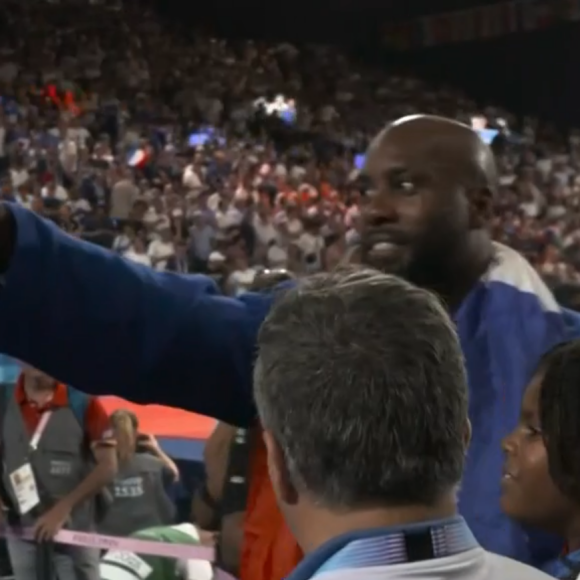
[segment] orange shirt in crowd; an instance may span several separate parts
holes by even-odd
[[[323,199],[330,199],[333,190],[329,183],[325,182],[321,182],[319,188],[320,194]]]
[[[262,438],[257,436],[252,459],[249,494],[244,523],[244,537],[240,573],[240,580],[281,580],[289,575],[301,560],[303,556],[302,552],[288,528],[278,507],[268,473],[266,451]]]

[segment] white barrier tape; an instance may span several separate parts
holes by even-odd
[[[215,558],[215,550],[211,547],[187,544],[172,544],[155,541],[132,538],[127,538],[67,530],[61,530],[54,536],[52,541],[62,544],[106,550],[121,551],[186,560],[198,560],[214,562]],[[4,527],[1,535],[27,540],[34,541],[34,536],[32,528],[20,528]],[[223,570],[217,569],[215,577],[220,580],[237,580]]]

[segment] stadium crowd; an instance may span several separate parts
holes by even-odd
[[[568,439],[579,439],[564,412],[574,407],[577,343],[551,350],[556,344],[578,336],[573,313],[560,309],[536,273],[555,291],[573,288],[566,305],[580,306],[580,130],[561,133],[533,118],[518,118],[496,105],[475,102],[456,89],[431,85],[414,77],[370,68],[332,47],[231,41],[186,32],[145,8],[111,2],[4,3],[0,9],[0,201],[0,233],[0,271],[17,280],[22,256],[5,258],[3,247],[24,247],[51,271],[26,267],[45,287],[31,309],[8,280],[0,297],[0,319],[15,332],[0,341],[23,359],[91,393],[91,426],[76,416],[86,395],[26,365],[6,409],[0,409],[3,437],[14,436],[12,470],[28,452],[26,430],[43,437],[39,408],[62,396],[66,404],[47,412],[60,414],[44,435],[57,459],[49,463],[47,480],[71,431],[95,453],[88,465],[100,474],[86,494],[45,508],[40,497],[25,521],[45,541],[69,524],[93,531],[76,510],[95,495],[105,514],[99,532],[175,544],[212,544],[219,532],[219,564],[244,580],[273,580],[293,573],[292,579],[308,580],[318,568],[343,579],[313,548],[333,539],[341,525],[356,545],[360,530],[409,523],[397,510],[421,508],[408,521],[436,521],[418,541],[404,530],[396,540],[413,538],[400,562],[389,553],[376,567],[423,562],[425,575],[436,574],[424,560],[449,558],[451,568],[436,577],[545,578],[543,574],[515,563],[518,559],[562,579],[580,573],[580,550],[575,526],[578,469],[571,466]],[[456,323],[429,292],[371,269],[329,273],[345,262],[373,263],[374,243],[363,257],[363,213],[392,189],[390,183],[374,196],[364,168],[388,181],[381,163],[394,143],[420,150],[417,133],[442,140],[453,165],[474,163],[487,191],[495,190],[494,159],[499,173],[489,216],[496,250],[480,235],[464,255],[466,274],[441,281],[441,294]],[[96,397],[111,390],[121,396],[191,408],[221,421],[205,451],[207,478],[192,502],[196,523],[177,526],[167,488],[180,479],[179,469],[151,436],[140,432],[136,416],[124,410],[104,419]],[[128,557],[113,549],[103,556],[91,548],[84,552],[86,571],[71,570],[69,558],[57,559],[57,577],[112,580],[132,578],[210,580],[215,570],[206,562],[191,570],[187,560]],[[33,580],[39,547],[12,537],[9,549],[17,580]],[[325,272],[274,306],[259,336],[257,330],[270,306],[267,288],[283,279]],[[242,467],[245,490],[230,507],[227,483],[235,444],[245,448]],[[163,272],[208,274],[232,300],[219,299],[199,281],[172,276],[151,277],[151,271],[127,266],[129,261]],[[74,242],[16,205],[34,211],[73,236],[124,257],[127,262]],[[567,539],[572,563],[556,557],[562,543],[522,531],[521,522]],[[402,478],[394,483],[379,470],[387,444]],[[15,420],[15,402],[32,407],[30,426]],[[101,304],[94,275],[114,277]],[[528,443],[536,435],[526,421],[546,428],[546,443]],[[361,509],[371,499],[395,498],[388,508]],[[337,447],[360,460],[360,469],[346,468]],[[510,469],[502,474],[502,501],[498,502],[502,452],[508,456]],[[27,335],[22,312],[35,324],[35,342]],[[377,438],[365,436],[357,412],[367,420]],[[11,244],[4,243],[7,222],[17,231]],[[480,136],[474,145],[472,132],[442,117],[470,125]],[[265,432],[254,443],[256,413]],[[463,159],[458,150],[476,151],[476,161]],[[256,344],[260,353],[254,376],[250,373]],[[517,428],[521,396],[533,370]],[[455,513],[458,493],[461,512],[474,534]],[[99,364],[86,351],[98,344]],[[238,517],[232,529],[224,525],[226,515]],[[541,460],[525,446],[541,445]],[[429,534],[443,537],[436,552]],[[475,549],[478,559],[458,561]],[[474,426],[469,458],[464,465],[471,430]],[[376,136],[388,122],[404,120]],[[62,267],[65,283],[50,269]],[[487,300],[466,299],[482,291]],[[435,274],[452,272],[451,262]],[[395,186],[406,191],[404,176]],[[337,303],[347,314],[336,317]]]
[[[300,274],[333,268],[357,242],[361,204],[366,203],[366,184],[359,174],[369,137],[386,121],[406,115],[430,112],[493,128],[505,123],[511,133],[495,148],[502,186],[495,203],[494,236],[522,252],[552,284],[579,281],[580,223],[576,209],[580,201],[580,133],[559,134],[531,118],[519,121],[499,107],[479,105],[456,90],[426,85],[419,80],[367,68],[329,47],[235,43],[204,36],[187,37],[159,20],[152,12],[136,14],[136,8],[102,4],[86,6],[7,3],[2,7],[6,31],[2,36],[0,156],[2,198],[39,211],[70,232],[156,269],[211,273],[226,291],[235,294],[247,289],[260,268],[287,268]],[[22,28],[33,31],[34,44],[13,33]]]

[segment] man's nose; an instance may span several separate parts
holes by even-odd
[[[367,221],[370,225],[377,226],[387,223],[391,223],[397,221],[399,217],[396,205],[392,196],[385,192],[377,192],[371,199],[367,207]]]

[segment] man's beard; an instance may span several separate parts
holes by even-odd
[[[457,238],[451,236],[446,240],[439,237],[436,243],[430,242],[426,239],[423,243],[412,248],[409,254],[400,260],[394,261],[375,259],[370,256],[370,252],[365,250],[364,246],[357,247],[349,254],[347,263],[357,263],[374,268],[386,274],[397,276],[419,287],[436,290],[453,283],[453,266],[450,259],[455,253],[457,242]]]
[[[373,257],[370,252],[361,247],[360,256],[360,263],[378,270],[385,274],[397,276],[406,280],[409,280],[410,267],[411,265],[408,260],[397,260],[399,261],[377,258]]]

